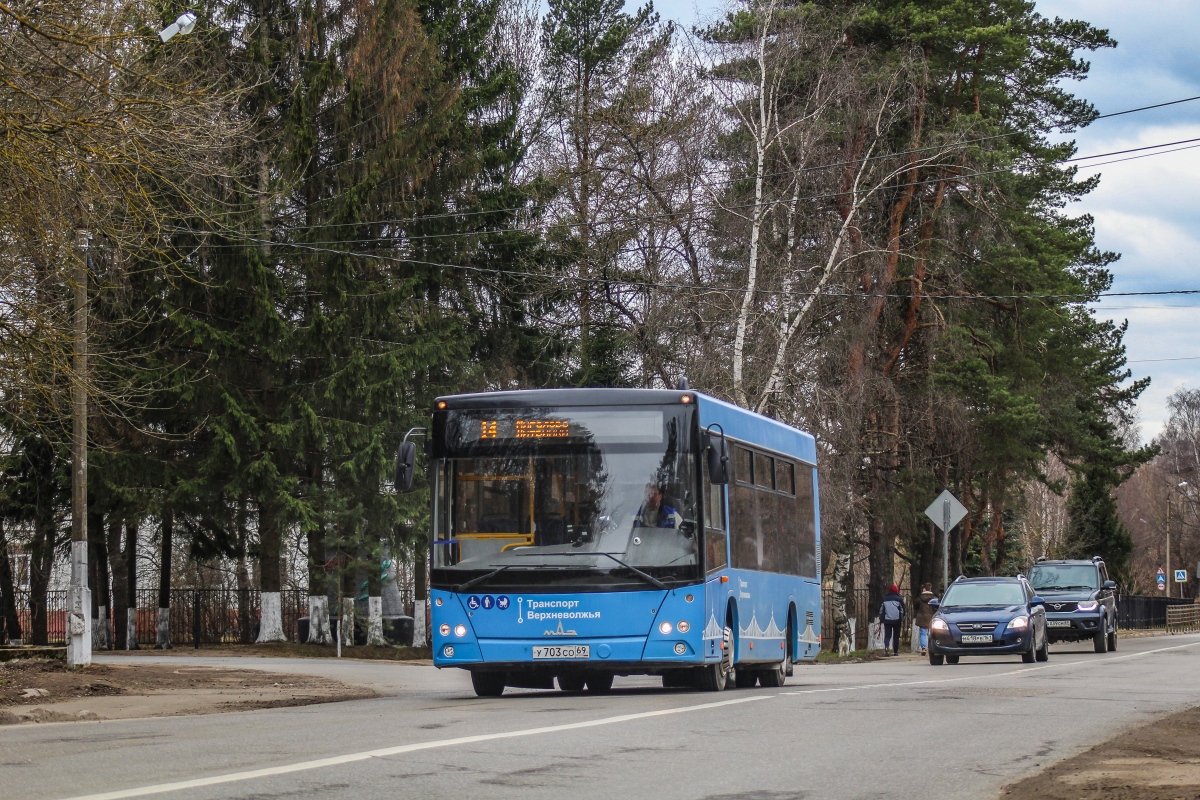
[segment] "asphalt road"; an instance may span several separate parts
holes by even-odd
[[[501,699],[476,699],[466,673],[393,663],[239,658],[237,666],[318,674],[367,685],[390,695],[378,699],[294,708],[191,717],[0,727],[0,798],[148,797],[185,798],[455,798],[721,800],[791,800],[795,798],[994,798],[1003,785],[1108,738],[1122,729],[1200,703],[1200,636],[1123,639],[1119,652],[1098,656],[1079,646],[1057,645],[1047,664],[1023,665],[1018,659],[976,660],[935,668],[914,659],[851,665],[799,666],[784,689],[735,690],[717,694],[661,689],[652,678],[621,679],[608,697],[510,689]],[[229,659],[170,657],[171,663],[229,664]]]

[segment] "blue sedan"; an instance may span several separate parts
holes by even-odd
[[[1010,578],[958,578],[946,591],[931,622],[928,655],[932,665],[939,666],[946,662],[957,664],[961,656],[987,656],[1020,654],[1024,662],[1046,661],[1049,655],[1044,601],[1035,595],[1029,583],[1021,576]]]

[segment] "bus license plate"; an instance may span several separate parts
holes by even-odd
[[[974,644],[993,643],[993,634],[966,634],[962,636],[962,644]]]
[[[566,646],[533,646],[533,659],[537,660],[546,659],[590,659],[590,645],[568,645]]]
[[[1072,624],[1070,620],[1051,620],[1047,622],[1047,626],[1053,628],[1069,628]]]

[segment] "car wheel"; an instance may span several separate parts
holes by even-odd
[[[1044,662],[1048,661],[1049,655],[1049,643],[1047,638],[1043,637],[1041,648],[1036,651],[1036,661],[1040,662]]]
[[[958,655],[946,655],[945,658],[948,664],[953,665],[959,664],[960,658]]]
[[[1102,654],[1107,652],[1107,636],[1106,625],[1102,619],[1100,626],[1093,638],[1094,648],[1095,653]]]
[[[1033,663],[1036,659],[1036,651],[1035,647],[1036,639],[1036,634],[1033,634],[1027,651],[1022,653],[1022,659],[1023,663]]]
[[[1117,644],[1118,634],[1115,622],[1112,629],[1108,636],[1107,647],[1110,652],[1115,652],[1117,649]]]
[[[934,666],[942,666],[946,657],[942,654],[937,652],[931,640],[928,647],[928,656],[930,664]]]
[[[752,688],[757,685],[759,677],[757,670],[751,670],[747,668],[736,669],[734,676],[735,687],[741,689],[746,688]]]
[[[503,694],[506,683],[506,673],[498,672],[472,671],[471,676],[473,688],[478,697],[497,697]]]
[[[610,673],[591,673],[586,678],[586,688],[589,693],[596,694],[605,694],[611,691],[614,680],[614,675]]]

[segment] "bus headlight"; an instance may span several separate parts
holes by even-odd
[[[687,633],[690,629],[690,623],[685,620],[678,622],[677,626],[677,630],[682,633]]]
[[[684,655],[687,649],[686,645],[682,642],[674,644],[674,652],[678,655]]]
[[[446,657],[454,657],[454,647],[450,645],[446,645],[443,651]]]
[[[454,631],[455,635],[459,637],[464,637],[467,632],[466,626],[462,624],[455,625]]]
[[[439,632],[443,637],[450,636],[450,627],[448,623],[442,623],[439,628]]]
[[[659,629],[661,634],[666,635],[670,634],[673,630],[671,622],[665,621],[660,624]]]

